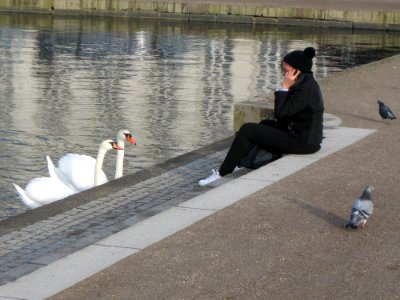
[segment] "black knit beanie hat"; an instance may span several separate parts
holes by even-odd
[[[313,63],[312,59],[315,57],[316,52],[314,48],[312,47],[308,47],[303,50],[304,51],[298,50],[296,50],[289,53],[284,57],[283,61],[290,65],[291,66],[296,69],[298,69],[303,73],[310,73]]]

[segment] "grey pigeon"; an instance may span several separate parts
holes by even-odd
[[[359,228],[364,228],[367,220],[371,215],[373,211],[373,204],[371,200],[371,193],[374,188],[372,185],[368,185],[364,190],[362,195],[354,201],[353,205],[352,205],[350,221],[346,226],[346,228],[350,228],[355,229]]]
[[[383,120],[384,119],[388,119],[392,120],[397,118],[396,117],[389,107],[385,105],[382,101],[378,100],[379,108],[379,113]]]

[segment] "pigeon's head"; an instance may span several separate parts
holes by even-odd
[[[384,103],[382,101],[378,100],[377,102],[379,105],[380,106],[384,105]]]
[[[374,190],[375,190],[374,186],[372,185],[367,185],[365,189],[366,192],[370,193]]]
[[[346,226],[346,228],[350,228],[355,229],[360,228],[364,228],[364,227],[366,223],[366,216],[359,210],[353,210],[351,216],[350,221]]]
[[[363,193],[360,198],[362,200],[370,200],[371,198],[371,193],[375,188],[371,185],[367,185],[364,190]]]

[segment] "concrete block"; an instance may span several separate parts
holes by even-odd
[[[322,19],[329,21],[343,21],[355,23],[366,24],[386,25],[387,20],[388,16],[388,13],[379,11],[347,11],[329,10],[325,10],[324,15]],[[390,15],[391,20],[398,20],[392,23],[399,21],[399,17],[394,14]]]
[[[256,6],[242,4],[238,5],[232,4],[230,7],[230,14],[238,16],[252,16],[256,15]]]
[[[253,20],[251,16],[224,15],[218,15],[216,16],[216,20],[217,22],[232,23],[251,24],[253,23]]]
[[[2,0],[4,1],[0,1],[0,7],[3,7],[13,9],[32,11],[40,10],[45,11],[46,11],[50,10],[53,5],[53,0],[38,0],[34,1],[18,0]]]
[[[274,182],[268,179],[263,181],[257,180],[249,180],[245,179],[243,174],[243,176],[236,179],[230,178],[225,181],[226,176],[215,182],[216,184],[219,180],[218,186],[202,194],[179,205],[181,207],[204,210],[220,210],[235,203],[238,199],[242,199]]]
[[[391,25],[400,26],[400,12],[398,11],[396,12],[386,12],[385,14],[385,18],[386,24]]]
[[[194,14],[198,14],[207,15],[208,13],[209,7],[208,9],[208,4],[204,3],[196,3],[191,2],[187,3],[187,8],[186,6],[187,13]]]
[[[234,114],[233,129],[235,133],[241,126],[243,124],[247,122],[254,122],[258,123],[261,119],[274,119],[274,105],[272,102],[264,101],[248,101],[244,102],[239,102],[234,105]],[[323,120],[325,129],[333,129],[339,127],[341,123],[341,119],[334,115],[328,113],[324,113]]]
[[[262,16],[266,17],[285,18],[311,19],[323,18],[323,11],[315,9],[301,8],[279,8],[281,7],[273,8],[269,8],[267,7],[262,9]]]
[[[234,104],[234,112],[233,129],[235,133],[239,129],[241,125],[247,122],[258,122],[263,119],[274,119],[274,105],[272,102],[262,101],[257,102],[253,101],[245,101],[247,102],[242,102]]]
[[[184,3],[172,2],[159,2],[158,5],[158,10],[159,12],[170,13],[187,13],[186,6],[186,4]]]
[[[278,20],[277,18],[261,17],[253,17],[253,23],[263,25],[272,25],[276,26],[278,22]]]
[[[346,21],[346,12],[341,10],[324,10],[323,13],[323,15],[321,19],[328,21]]]
[[[189,21],[189,14],[171,13],[159,13],[159,18],[162,19],[176,20]]]
[[[378,24],[385,25],[385,14],[384,12],[376,11],[347,11],[346,14],[346,19],[347,21],[351,21],[355,23],[365,23]]]
[[[156,2],[143,0],[137,0],[134,9],[137,11],[158,11],[158,6]]]
[[[53,5],[55,10],[80,10],[81,8],[80,0],[71,0],[67,1],[61,0],[54,0],[53,3],[54,1]]]
[[[278,18],[278,26],[295,26],[300,27],[298,26],[311,27],[315,27],[316,25],[316,20],[312,19],[305,19],[287,18]]]
[[[262,9],[262,16],[271,18],[286,17],[290,17],[291,15],[290,11],[286,8],[272,8],[266,7]]]
[[[131,14],[132,17],[137,18],[157,18],[159,17],[159,13],[156,11],[136,10],[138,11],[133,11]]]
[[[340,118],[332,114],[326,113],[324,113],[323,118],[323,125],[324,129],[334,129],[338,128],[341,125],[342,121]]]
[[[211,14],[215,14],[220,15],[218,14],[224,15],[228,15],[230,12],[230,5],[224,4],[216,4],[210,3],[208,6],[208,13]]]
[[[356,30],[360,29],[361,30],[387,30],[387,26],[385,25],[371,23],[367,23],[355,22],[353,24],[353,29]]]
[[[321,150],[313,154],[306,155],[307,157],[315,159],[320,159],[329,155],[355,142],[364,138],[370,134],[374,133],[377,130],[371,129],[354,128],[338,127],[340,128],[324,130],[323,134],[325,138],[323,139]],[[300,157],[304,157],[304,155],[290,155],[293,156]]]
[[[201,21],[212,22],[216,22],[216,15],[202,14],[190,14],[189,21],[192,22]]]
[[[343,21],[339,21],[321,20],[316,20],[316,25],[317,27],[328,28],[333,28],[348,29],[352,29],[353,27],[353,26],[352,22]]]
[[[96,243],[96,245],[110,247],[118,247],[136,249],[142,249],[154,243],[159,241],[172,234],[179,231],[213,213],[215,211],[192,209],[188,208],[174,207],[141,222],[131,227],[117,233]],[[151,231],[151,236],[147,233]],[[163,224],[163,226],[159,226],[159,224]]]
[[[391,31],[400,31],[400,24],[388,24],[388,30]]]

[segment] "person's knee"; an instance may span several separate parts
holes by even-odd
[[[252,132],[250,131],[254,130],[255,125],[259,125],[255,123],[245,123],[240,127],[239,132],[239,133],[244,134],[248,132]]]

